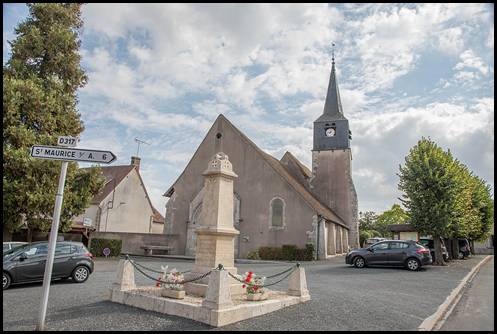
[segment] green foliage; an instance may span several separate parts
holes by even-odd
[[[380,215],[377,218],[375,226],[375,230],[383,237],[390,237],[391,233],[388,228],[388,225],[397,224],[405,224],[409,217],[407,213],[403,210],[399,204],[394,204],[390,210],[385,211]]]
[[[109,256],[119,256],[121,252],[122,246],[122,240],[114,239],[104,239],[94,238],[96,239],[91,239],[90,250],[90,251],[93,255],[94,256],[101,257],[106,256],[102,253],[104,248],[109,248],[111,252]]]
[[[261,259],[257,250],[255,251],[248,252],[247,257],[247,259],[255,260],[259,260]]]
[[[282,256],[283,260],[288,260],[290,261],[295,259],[297,250],[298,249],[296,245],[282,245]]]
[[[410,217],[410,222],[416,230],[423,234],[431,235],[435,238],[439,236],[450,238],[468,238],[474,240],[480,240],[487,237],[493,222],[493,201],[490,188],[485,181],[472,174],[466,166],[452,157],[450,151],[445,152],[432,141],[423,137],[410,151],[406,158],[404,166],[399,166],[400,174],[399,190],[404,192],[401,199]],[[442,258],[436,253],[435,258]]]
[[[306,244],[306,247],[302,249],[298,248],[294,245],[284,245],[280,248],[281,247],[260,247],[258,251],[261,260],[275,260],[298,261],[311,261],[314,259],[314,255],[315,249],[313,244]]]
[[[3,199],[4,225],[12,232],[19,230],[24,216],[28,228],[32,230],[49,231],[60,170],[60,162],[30,158],[30,149],[31,145],[55,145],[59,135],[78,136],[84,129],[77,107],[77,89],[85,85],[87,78],[80,65],[79,42],[79,30],[82,26],[80,4],[42,3],[28,3],[30,16],[15,29],[16,39],[11,42],[11,57],[3,68],[3,166],[4,170],[3,187]],[[68,167],[60,225],[60,231],[69,231],[72,217],[82,213],[94,195],[98,193],[103,185],[103,179],[98,177],[98,170],[79,170],[76,163],[70,163]]]
[[[283,260],[282,249],[278,247],[260,247],[258,251],[259,255],[262,260]]]

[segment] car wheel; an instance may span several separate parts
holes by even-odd
[[[419,270],[420,266],[420,261],[414,258],[409,258],[406,263],[406,267],[410,270],[412,271],[416,271]]]
[[[89,269],[85,266],[79,266],[75,268],[72,274],[72,277],[74,281],[78,283],[82,283],[86,281],[88,278],[90,274],[90,273]]]
[[[354,266],[357,268],[361,268],[365,267],[365,262],[364,258],[363,258],[359,256],[354,259]]]
[[[11,283],[11,280],[10,275],[4,272],[3,275],[3,290],[4,290],[8,289]]]

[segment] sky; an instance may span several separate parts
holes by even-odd
[[[400,202],[398,169],[411,149],[422,136],[430,138],[445,150],[449,149],[454,156],[494,187],[494,4],[125,4],[85,4],[83,8],[84,26],[81,35],[82,66],[89,77],[88,84],[78,92],[80,113],[85,126],[78,147],[109,150],[119,157],[113,165],[129,164],[131,156],[138,152],[135,137],[148,143],[140,145],[141,174],[154,206],[164,215],[167,198],[161,196],[179,176],[218,115],[222,113],[263,150],[279,159],[288,150],[310,168],[313,121],[322,114],[331,67],[331,43],[335,43],[336,68],[344,115],[348,118],[352,134],[352,175],[358,196],[359,210],[381,212]],[[10,49],[7,41],[15,38],[14,27],[29,15],[25,4],[3,4],[3,62],[8,61]]]

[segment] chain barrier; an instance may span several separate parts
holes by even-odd
[[[170,284],[180,284],[180,285],[200,280],[206,277],[211,274],[212,270],[197,277],[192,278],[187,280],[184,280],[180,282],[170,282],[159,279],[156,279],[156,278],[149,275],[140,269],[134,261],[128,257],[127,258],[136,270],[146,277],[154,281],[159,283]]]
[[[260,288],[263,288],[278,284],[288,277],[296,270],[301,266],[298,262],[297,265],[288,269],[283,272],[276,275],[272,275],[271,277],[274,277],[279,276],[284,273],[289,272],[284,277],[277,281],[272,283],[268,284],[259,285],[248,282],[245,282],[229,272],[228,271],[228,275],[239,282],[249,286],[256,286]]]
[[[161,274],[165,273],[163,271],[159,271],[151,268],[149,268],[137,262],[134,263],[144,269],[155,273]],[[192,270],[189,270],[180,272],[182,274],[184,274],[189,272]],[[132,258],[128,255],[124,258],[131,260],[136,261],[132,259],[130,259]],[[169,264],[168,265],[169,267]]]

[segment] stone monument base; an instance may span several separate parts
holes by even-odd
[[[113,287],[110,291],[110,297],[111,301],[143,309],[171,315],[183,317],[211,325],[217,327],[223,326],[240,321],[265,314],[296,304],[310,300],[310,295],[296,296],[291,296],[284,292],[276,291],[268,291],[268,299],[263,301],[248,301],[246,295],[236,295],[232,297],[233,305],[228,307],[217,310],[202,306],[203,298],[192,296],[187,294],[184,300],[164,298],[160,296],[161,288],[153,287],[137,287],[139,288],[128,290],[122,290]]]
[[[198,297],[205,297],[208,285],[209,284],[196,283],[192,282],[190,283],[185,283],[184,286],[185,290],[188,295],[192,295]],[[232,283],[230,286],[230,292],[232,296],[240,295],[245,293],[245,289],[243,288],[242,287],[242,283]]]

